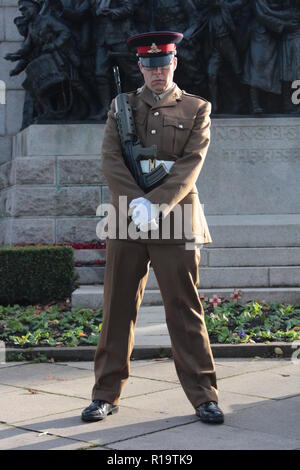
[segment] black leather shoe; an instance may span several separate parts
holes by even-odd
[[[215,401],[209,401],[211,402],[206,402],[200,405],[196,408],[196,414],[200,419],[202,421],[207,423],[218,424],[222,424],[224,421],[224,417],[223,413]]]
[[[118,406],[114,405],[111,404],[103,400],[93,400],[89,406],[83,410],[81,417],[83,421],[88,422],[93,422],[103,420],[107,415],[111,415],[118,412],[119,408]]]

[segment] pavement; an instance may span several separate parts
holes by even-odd
[[[138,313],[135,331],[135,347],[147,346],[151,346],[155,345],[157,348],[162,347],[171,347],[170,338],[167,327],[165,319],[165,312],[163,306],[157,305],[159,306],[141,306]]]
[[[92,362],[46,363],[0,363],[0,449],[37,450],[49,449],[54,450],[79,449],[102,450],[221,450],[300,449],[300,362],[287,359],[216,359],[219,394],[219,403],[225,414],[225,425],[211,425],[203,423],[197,418],[179,383],[172,358],[163,358],[154,360],[131,361],[131,374],[123,392],[119,412],[98,423],[83,423],[80,418],[81,410],[90,403],[90,395],[94,380]]]

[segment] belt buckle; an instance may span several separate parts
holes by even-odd
[[[151,172],[154,168],[155,170],[155,165],[156,159],[149,159],[149,172]]]

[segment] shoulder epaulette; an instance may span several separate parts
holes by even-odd
[[[194,98],[196,98],[206,102],[210,102],[208,100],[203,97],[199,95],[189,93],[184,90],[182,90],[182,93],[185,95],[190,96]]]
[[[135,94],[137,90],[133,90],[129,91],[126,91],[126,94],[130,95]]]
[[[142,87],[144,86],[140,87],[136,90],[135,89],[135,94],[138,95],[142,92],[144,87]]]

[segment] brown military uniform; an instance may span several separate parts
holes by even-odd
[[[204,311],[198,294],[200,251],[198,247],[191,250],[186,249],[185,242],[210,243],[211,239],[205,218],[200,204],[196,183],[206,155],[210,139],[210,103],[199,97],[187,94],[176,87],[160,101],[155,102],[152,92],[146,87],[129,94],[130,102],[133,108],[138,135],[144,146],[158,145],[158,159],[175,161],[170,173],[160,185],[146,194],[141,190],[130,173],[123,160],[117,126],[114,117],[114,101],[109,112],[102,147],[102,168],[111,191],[112,202],[118,210],[118,197],[126,195],[128,199],[127,209],[132,199],[144,197],[157,204],[169,204],[162,214],[163,219],[171,216],[172,210],[176,205],[192,204],[192,238],[184,234],[181,240],[175,239],[135,240],[107,239],[107,256],[104,285],[103,324],[95,357],[95,383],[92,394],[92,400],[101,399],[114,404],[119,403],[122,390],[128,378],[130,370],[130,357],[134,342],[134,330],[138,312],[143,296],[151,263],[157,279],[163,300],[176,370],[186,395],[195,408],[206,401],[218,401],[215,368],[204,318]],[[176,222],[171,218],[171,224]]]
[[[161,185],[146,194],[137,184],[125,164],[121,156],[121,149],[116,122],[113,116],[114,112],[114,101],[108,116],[102,148],[102,169],[110,188],[112,196],[112,202],[118,212],[120,195],[127,196],[128,200],[126,215],[128,211],[128,207],[132,199],[142,196],[157,204],[166,204],[170,207],[162,213],[164,218],[169,217],[171,237],[167,240],[163,240],[153,229],[151,236],[151,242],[168,243],[182,243],[188,241],[204,244],[212,241],[199,198],[196,182],[205,159],[210,139],[210,116],[211,106],[209,102],[198,97],[185,93],[177,86],[161,101],[155,102],[152,93],[146,86],[128,95],[133,109],[137,131],[142,144],[147,147],[156,144],[158,148],[157,159],[176,161],[169,174]],[[174,238],[172,234],[181,232],[173,227],[174,221],[173,213],[177,204],[183,208],[185,203],[191,205],[192,218],[190,232],[182,231],[183,237],[179,240]]]

